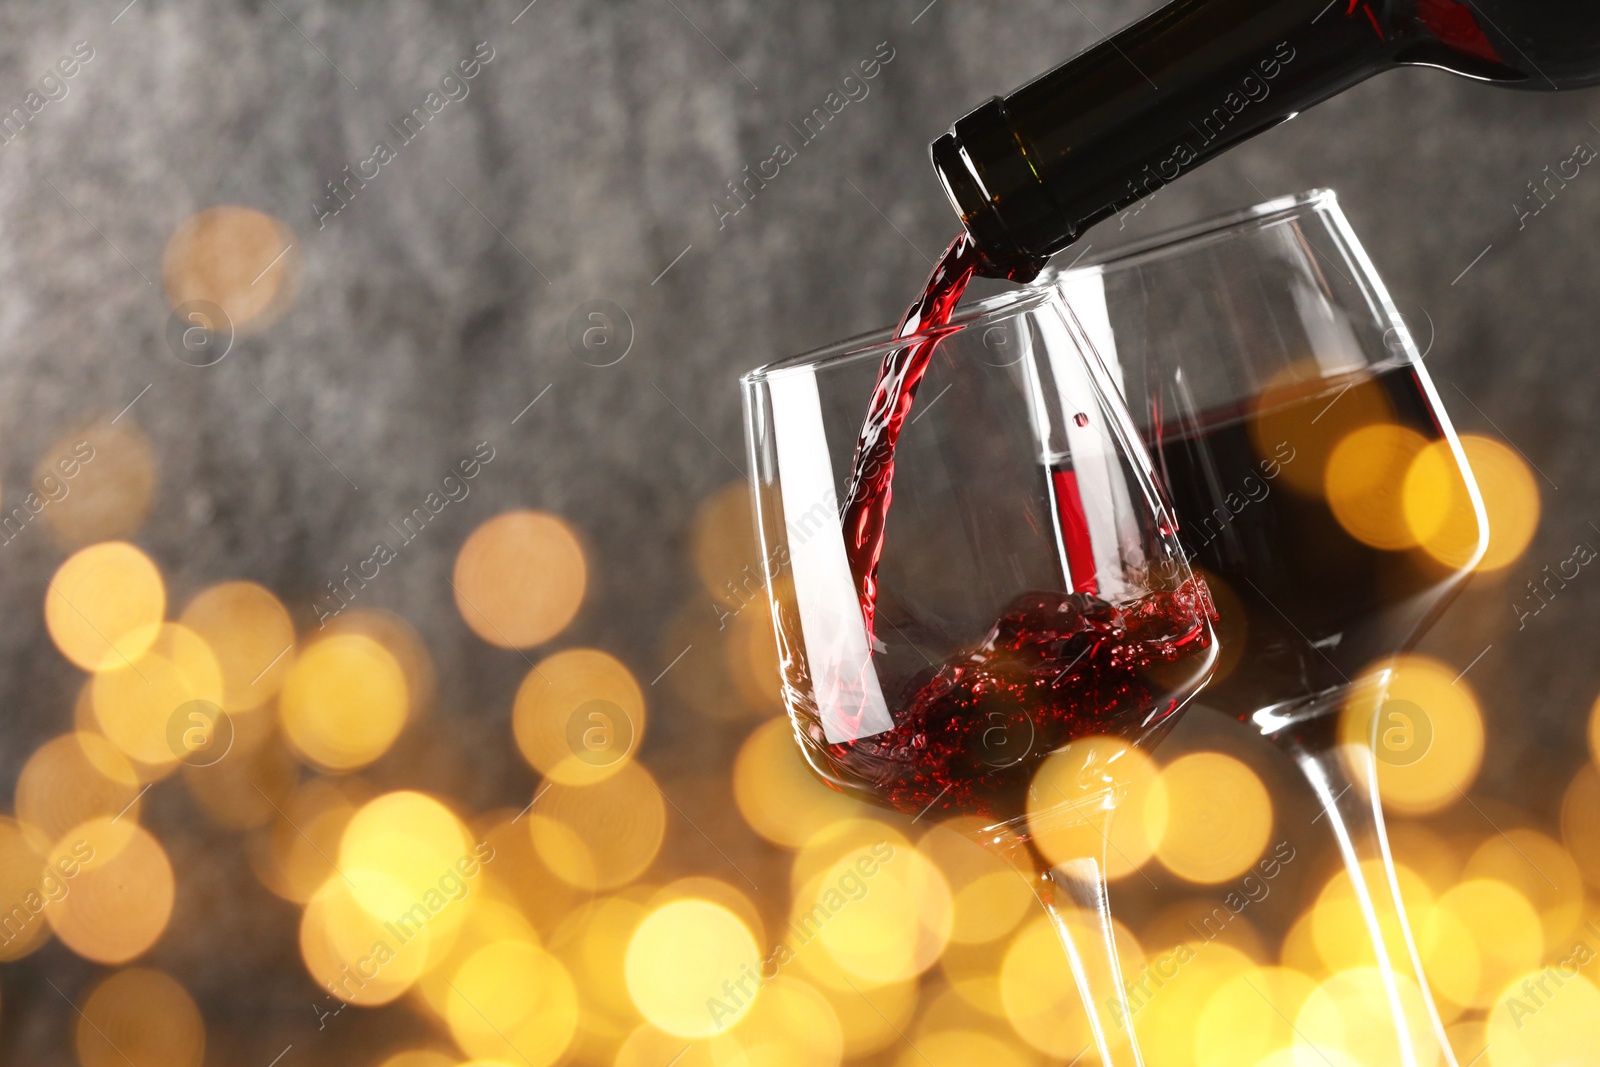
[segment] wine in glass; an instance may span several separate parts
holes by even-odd
[[[1390,750],[1377,736],[1390,658],[1409,649],[1454,596],[1486,548],[1487,524],[1475,482],[1411,334],[1330,191],[1267,204],[1151,241],[1052,277],[1124,394],[1175,508],[1183,552],[1215,593],[1228,660],[1206,693],[1205,703],[1252,723],[1293,758],[1321,802],[1371,936],[1374,975],[1393,1020],[1390,1063],[1431,1067],[1435,1050],[1454,1064],[1408,926],[1385,836],[1377,785],[1378,763],[1410,761],[1417,753]]]
[[[1209,676],[1217,656],[1208,595],[1188,567],[1150,461],[1112,383],[1054,289],[1047,287],[998,297],[946,322],[950,307],[890,335],[849,342],[765,367],[743,378],[752,480],[787,709],[806,760],[832,786],[913,817],[977,816],[981,839],[1031,875],[1066,945],[1105,1065],[1138,1064],[1137,1048],[1118,1026],[1128,1015],[1105,901],[1106,821],[1144,748],[1162,736]],[[874,414],[864,443],[857,442],[870,397]],[[874,486],[873,507],[863,507],[862,486]]]

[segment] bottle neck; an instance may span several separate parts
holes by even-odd
[[[1089,227],[1146,198],[1205,161],[1396,63],[1409,35],[1385,14],[1397,5],[1380,0],[1179,0],[1004,98],[995,98],[966,116],[932,146],[933,161],[954,207],[996,274],[1024,281],[1036,275],[1050,255],[1072,243]]]

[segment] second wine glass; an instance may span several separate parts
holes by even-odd
[[[1360,1029],[1361,1062],[1432,1067],[1436,1054],[1454,1063],[1407,920],[1385,834],[1378,782],[1382,763],[1410,763],[1422,753],[1394,747],[1428,724],[1384,720],[1427,713],[1403,701],[1386,702],[1392,657],[1408,650],[1456,594],[1486,548],[1488,527],[1477,485],[1410,332],[1330,191],[1320,191],[1263,205],[1162,237],[1052,278],[1118,382],[1174,501],[1184,552],[1215,592],[1228,655],[1204,702],[1253,724],[1293,759],[1324,808],[1318,822],[1333,834],[1370,939],[1369,965],[1350,980],[1388,1016]]]

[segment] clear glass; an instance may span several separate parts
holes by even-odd
[[[1063,938],[1106,1065],[1141,1062],[1114,1022],[1128,1014],[1105,900],[1106,825],[1127,782],[1086,738],[1110,735],[1132,747],[1154,744],[1209,676],[1217,656],[1207,596],[1193,581],[1147,454],[1113,384],[1052,287],[982,302],[939,332],[933,360],[898,445],[872,632],[868,631],[847,559],[839,505],[879,368],[893,343],[851,342],[764,368],[743,378],[752,481],[787,708],[807,761],[835,787],[913,817],[977,816],[978,840],[1000,851],[1032,880]],[[1061,803],[1028,798],[1035,770],[1053,754],[1070,765],[1073,796]],[[1045,858],[1037,837],[1047,822],[1054,839],[1083,843]]]
[[[1410,648],[1454,595],[1487,546],[1487,524],[1476,484],[1411,334],[1330,191],[1317,191],[1161,237],[1096,263],[1051,275],[1124,395],[1173,501],[1185,554],[1214,592],[1226,656],[1203,702],[1253,724],[1291,756],[1316,794],[1358,896],[1393,1023],[1394,1063],[1430,1067],[1437,1055],[1454,1064],[1405,915],[1386,841],[1375,768],[1385,759],[1401,763],[1415,754],[1384,749],[1377,732],[1387,679],[1384,660]]]

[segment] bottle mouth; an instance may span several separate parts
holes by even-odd
[[[997,97],[964,118],[931,145],[931,157],[946,195],[985,261],[981,275],[1025,283],[1033,280],[1047,263],[1049,256],[1031,251],[1013,233],[1000,209],[1002,204],[1048,196],[1018,144],[1006,118],[1002,102]],[[999,146],[1009,154],[1008,185],[1016,187],[1003,193],[992,191],[965,145],[980,142]],[[995,158],[992,148],[984,158]]]

